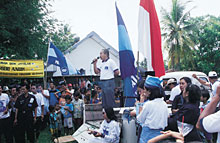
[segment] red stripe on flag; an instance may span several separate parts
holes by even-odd
[[[140,6],[141,6],[149,13],[150,21],[150,28],[151,34],[150,32],[151,38],[151,44],[152,62],[152,66],[155,72],[155,74],[158,78],[159,77],[165,74],[165,71],[163,59],[161,47],[161,34],[160,27],[156,11],[155,7],[154,2],[153,0],[141,0],[140,2]]]

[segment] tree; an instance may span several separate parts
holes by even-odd
[[[166,32],[161,35],[163,36],[165,41],[165,46],[163,47],[168,50],[169,56],[168,67],[177,70],[181,70],[186,67],[181,65],[183,64],[189,64],[193,67],[194,66],[193,59],[191,55],[193,55],[194,43],[191,39],[192,36],[191,31],[195,25],[195,24],[189,22],[190,16],[190,11],[186,12],[185,11],[185,7],[188,2],[186,3],[182,3],[181,4],[179,0],[172,0],[172,7],[170,12],[168,12],[164,9],[162,7],[162,10],[163,17],[162,24],[163,24],[162,29]]]
[[[220,75],[220,64],[219,66],[220,60],[220,17],[216,17],[208,15],[207,16],[203,16],[194,18],[191,19],[191,23],[196,23],[196,28],[194,29],[192,34],[195,35],[196,39],[194,39],[196,46],[196,56],[193,57],[196,63],[196,67],[193,69],[198,70],[207,73],[212,70],[213,70],[219,73]]]
[[[71,34],[70,29],[67,25],[61,25],[56,32],[58,20],[52,18],[50,15],[51,12],[47,9],[50,7],[49,0],[20,0],[19,2],[15,0],[0,0],[0,58],[17,59],[42,59],[46,60],[47,53],[48,47],[49,37],[51,37],[56,44],[61,47],[64,51],[66,45],[67,49],[69,46],[79,40],[79,38],[75,39],[74,34]]]
[[[68,48],[72,46],[80,40],[80,38],[75,35],[77,34],[72,34],[71,31],[71,29],[67,23],[66,25],[60,24],[58,28],[58,30],[53,33],[51,33],[51,41],[63,52],[67,50]]]

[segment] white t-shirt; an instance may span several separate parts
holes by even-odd
[[[4,114],[4,110],[5,111],[7,106],[9,102],[9,96],[7,94],[3,93],[1,93],[0,98],[0,119],[4,119],[9,117],[10,116],[10,112],[9,112],[6,114]]]
[[[170,97],[169,100],[172,101],[173,101],[175,97],[181,93],[180,86],[178,85],[176,86],[172,89],[170,93]]]
[[[150,128],[151,129],[163,129],[167,126],[167,122],[169,114],[167,104],[164,102],[163,98],[157,98],[153,100],[151,100],[149,101],[144,104],[143,109],[139,115],[137,116],[137,120],[141,123],[143,127],[146,126]]]
[[[120,131],[119,123],[113,120],[109,123],[106,122],[106,120],[104,120],[101,125],[99,130],[97,131],[104,134],[105,134],[104,141],[110,143],[119,143],[119,139]]]
[[[42,95],[43,97],[44,102],[44,106],[50,107],[49,106],[49,99],[48,99]],[[50,96],[49,91],[47,90],[43,90],[43,93],[48,96]]]
[[[37,117],[40,117],[41,115],[42,110],[41,106],[44,105],[44,101],[43,96],[41,93],[35,93],[37,94],[30,93],[35,96],[38,106],[37,109]],[[33,115],[35,115],[34,112]]]
[[[212,96],[213,97],[216,95],[217,87],[220,83],[219,81],[218,81],[214,82],[214,84],[212,86],[212,94],[209,99],[208,101],[210,102],[212,100]],[[217,107],[219,107],[219,103],[218,102]]]
[[[217,112],[208,116],[203,119],[202,125],[207,132],[212,133],[218,132],[218,134],[217,143],[220,143],[220,111]]]
[[[100,80],[104,80],[113,79],[114,77],[114,71],[118,70],[118,68],[116,64],[112,59],[108,59],[107,61],[101,62],[97,64],[97,67],[100,71]]]
[[[217,89],[217,87],[220,83],[219,81],[216,81],[212,86],[212,92],[213,96],[215,96]]]

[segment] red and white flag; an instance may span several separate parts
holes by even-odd
[[[147,60],[147,70],[150,71],[155,71],[155,76],[159,77],[165,74],[165,71],[163,59],[161,47],[161,34],[160,27],[155,7],[154,2],[153,0],[141,0],[140,3],[139,13],[138,34],[138,48],[139,50],[144,56]]]

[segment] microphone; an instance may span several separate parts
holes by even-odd
[[[95,61],[94,60],[90,63],[93,64]],[[97,57],[98,60],[100,57]]]

